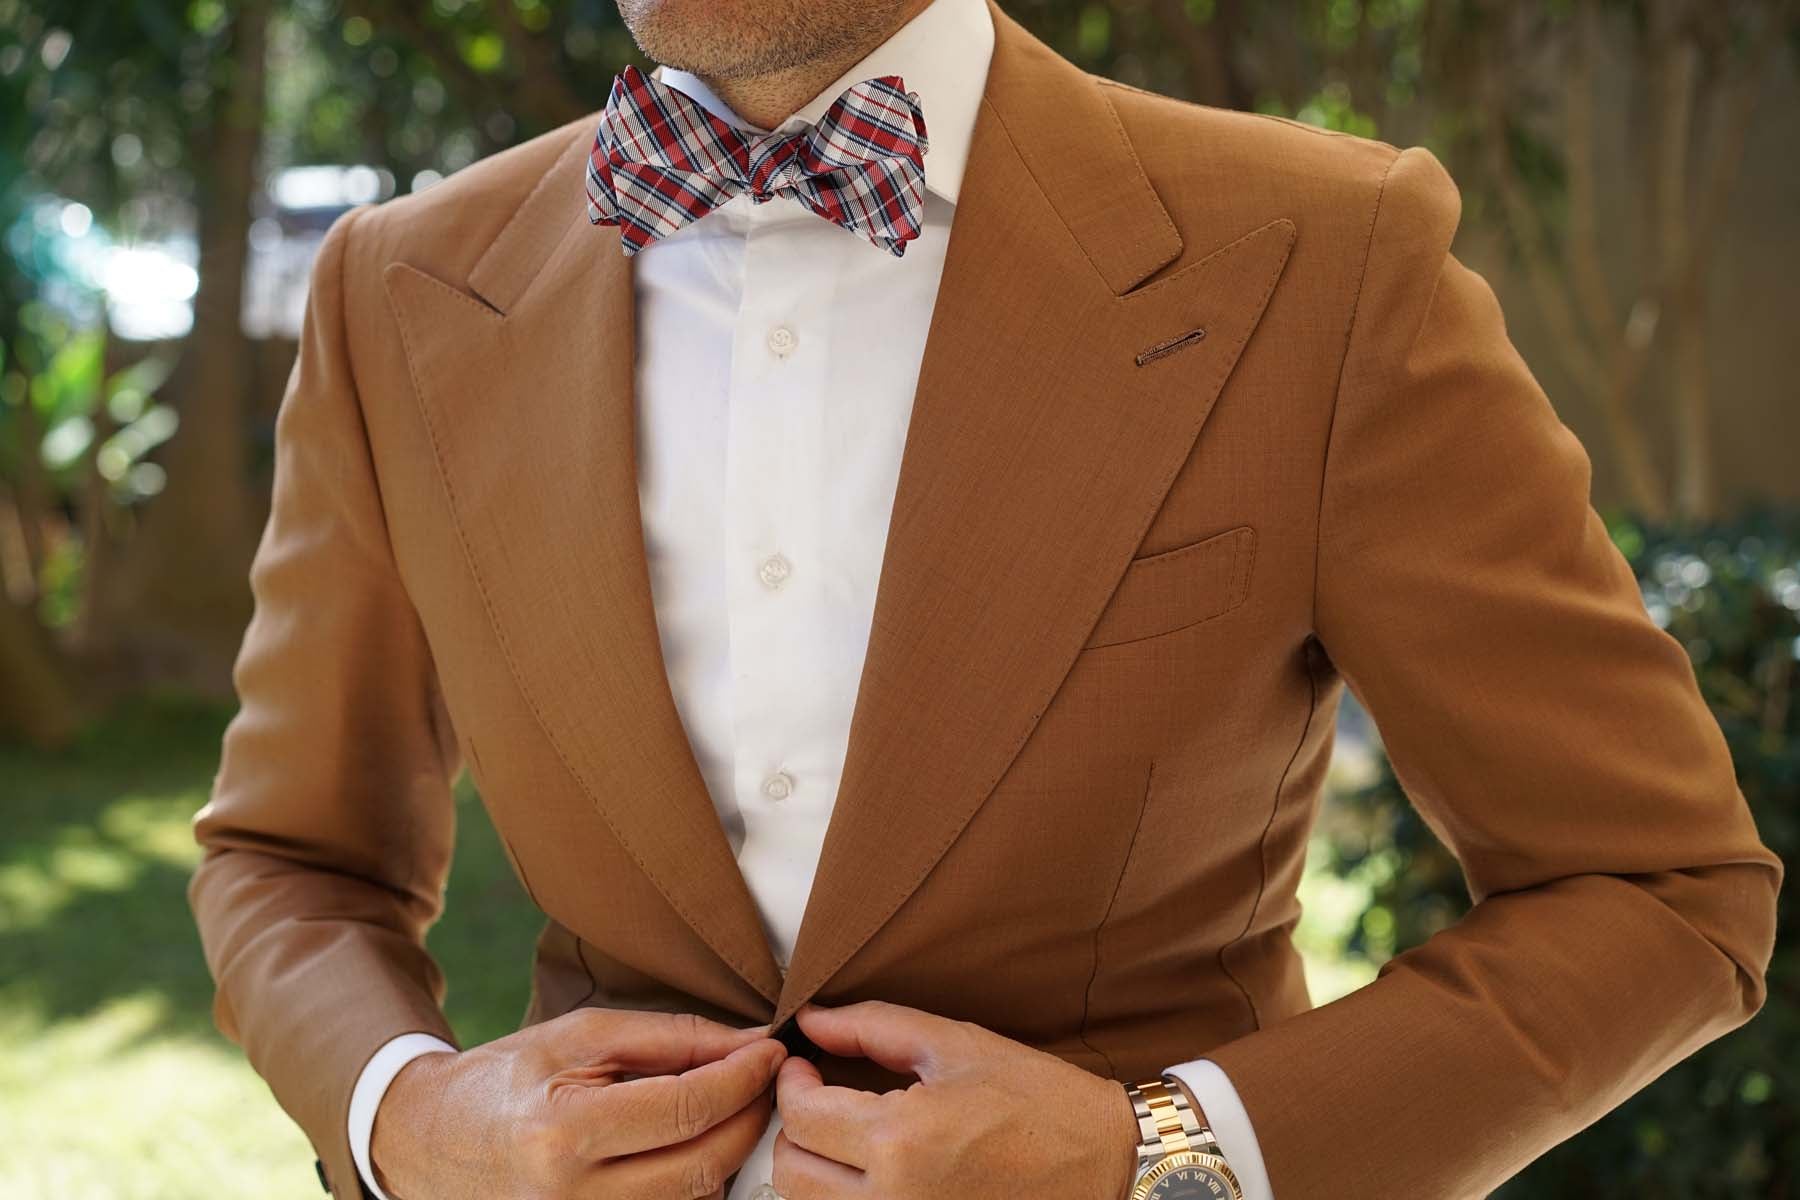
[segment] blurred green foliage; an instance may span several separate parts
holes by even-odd
[[[1762,1012],[1742,1029],[1707,1046],[1585,1131],[1540,1159],[1498,1193],[1510,1200],[1576,1200],[1627,1196],[1658,1200],[1763,1200],[1800,1195],[1800,924],[1791,885],[1781,896],[1778,941],[1768,976],[1769,998]],[[1730,745],[1740,784],[1767,844],[1789,864],[1800,862],[1800,512],[1761,510],[1727,523],[1683,529],[1653,528],[1625,519],[1612,523],[1613,538],[1638,572],[1649,612],[1689,651],[1701,688]],[[1377,963],[1418,944],[1465,912],[1470,902],[1454,859],[1426,828],[1384,761],[1377,781],[1339,800],[1324,870],[1368,883],[1371,902],[1344,948]]]

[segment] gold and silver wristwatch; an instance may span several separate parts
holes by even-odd
[[[1224,1158],[1209,1128],[1202,1122],[1179,1085],[1166,1076],[1153,1081],[1123,1085],[1137,1117],[1141,1138],[1130,1200],[1244,1200],[1240,1184]]]

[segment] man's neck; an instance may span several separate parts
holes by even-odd
[[[889,24],[871,30],[868,37],[844,48],[840,53],[795,67],[763,74],[734,77],[698,76],[741,119],[766,130],[775,128],[930,4],[931,0],[910,0]]]

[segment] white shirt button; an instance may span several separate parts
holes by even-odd
[[[785,800],[791,795],[794,789],[794,781],[791,775],[785,771],[778,771],[766,779],[762,786],[762,791],[769,799],[777,801]]]
[[[765,558],[759,565],[758,572],[761,582],[770,589],[779,588],[792,572],[791,563],[778,553]]]
[[[765,1183],[755,1188],[751,1194],[751,1200],[780,1200],[779,1193],[769,1184]]]
[[[781,357],[787,357],[797,346],[797,336],[791,328],[785,324],[776,326],[768,334],[767,343],[772,352]]]

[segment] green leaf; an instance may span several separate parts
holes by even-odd
[[[463,57],[472,68],[483,73],[492,73],[502,66],[505,56],[505,44],[499,33],[488,31],[469,37],[462,46]]]
[[[92,330],[75,334],[55,352],[46,367],[31,383],[34,404],[48,425],[72,416],[92,414],[101,397],[103,360],[105,340],[103,332]]]
[[[1080,14],[1076,38],[1080,53],[1091,58],[1096,58],[1105,54],[1111,43],[1111,15],[1108,9],[1098,4],[1089,4],[1083,8]]]

